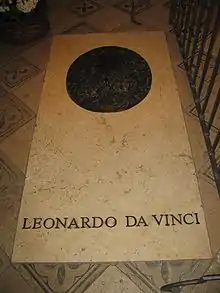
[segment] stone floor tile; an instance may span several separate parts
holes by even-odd
[[[5,272],[1,275],[0,276],[0,292],[5,293],[29,293],[34,293],[34,292],[30,286],[23,280],[15,269],[11,266],[8,268],[7,268]]]

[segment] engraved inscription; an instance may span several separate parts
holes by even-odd
[[[61,218],[57,217],[48,217],[44,218],[40,217],[32,217],[34,218],[24,217],[22,225],[22,229],[28,230],[41,229],[96,229],[103,228],[110,229],[115,228],[118,226],[122,226],[126,228],[148,228],[149,226],[162,227],[171,227],[179,225],[184,225],[188,226],[193,225],[200,225],[199,214],[195,212],[190,213],[166,214],[154,214],[146,216],[141,216],[127,215],[119,219],[113,216],[109,216],[105,217],[98,216],[88,217],[84,216],[80,217],[65,217]]]

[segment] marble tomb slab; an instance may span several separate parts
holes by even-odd
[[[37,121],[31,148],[12,258],[13,262],[97,262],[120,261],[140,261],[211,258],[212,254],[191,151],[165,36],[164,32],[151,32],[139,33],[116,33],[67,36],[58,36],[53,39]],[[79,56],[91,50],[103,46],[117,46],[127,48],[137,53],[147,61],[152,73],[152,84],[148,95],[137,105],[127,110],[113,113],[102,113],[85,110],[70,99],[66,87],[66,78],[69,67]]]

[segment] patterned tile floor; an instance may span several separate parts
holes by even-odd
[[[5,293],[23,292],[28,293],[55,293],[130,292],[136,293],[145,292],[160,292],[159,287],[166,283],[200,276],[205,273],[220,273],[220,256],[216,256],[213,260],[168,262],[164,261],[148,263],[144,262],[136,263],[90,264],[81,263],[77,264],[14,264],[10,262],[22,190],[30,145],[34,127],[49,49],[50,36],[35,44],[19,48],[4,44],[0,44],[0,178],[0,292]],[[173,66],[176,76],[190,140],[198,173],[201,191],[216,194],[216,189],[210,178],[209,166],[198,122],[196,115],[192,115],[192,98],[188,89],[185,74],[177,65],[181,62],[173,35],[169,31],[168,20],[167,22],[169,1],[161,0],[141,1],[136,14],[136,20],[143,25],[136,25],[130,22],[129,9],[130,1],[104,0],[91,0],[81,1],[67,0],[63,1],[49,0],[49,14],[51,25],[51,34],[76,34],[98,32],[156,30],[162,30],[167,32],[167,38],[170,49]],[[216,283],[186,288],[181,292],[203,293],[207,292],[214,293],[220,292],[220,283]]]

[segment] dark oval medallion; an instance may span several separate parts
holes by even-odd
[[[83,108],[95,112],[119,112],[133,107],[142,101],[146,97],[150,90],[152,82],[152,76],[150,68],[145,59],[135,52],[126,48],[111,46],[99,47],[85,53],[77,58],[71,65],[68,71],[66,81],[67,91],[71,99],[77,104]]]

